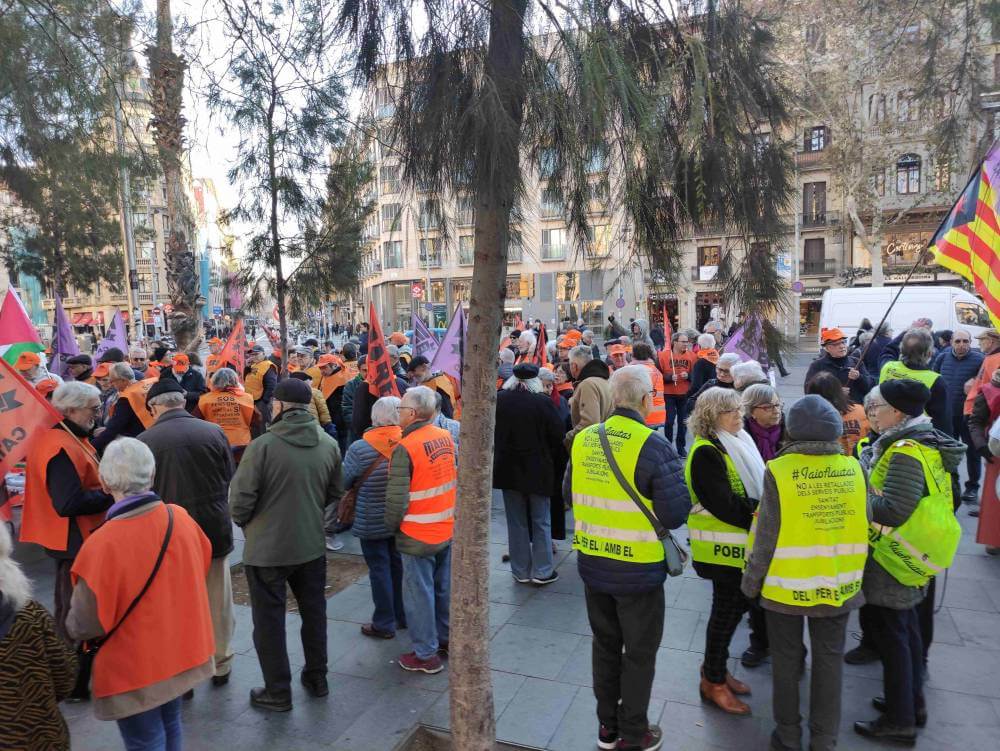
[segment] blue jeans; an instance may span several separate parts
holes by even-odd
[[[119,719],[117,723],[127,751],[181,751],[183,745],[181,719],[181,698],[178,697],[162,705],[135,715]]]
[[[542,495],[528,494],[516,490],[504,489],[503,493],[508,533],[508,544],[512,574],[518,579],[543,578],[550,576],[553,571],[550,504],[550,498]]]
[[[417,658],[426,660],[435,655],[440,645],[449,641],[449,616],[451,549],[450,545],[432,556],[414,556],[402,552],[403,568],[403,599],[409,632]]]
[[[680,396],[665,394],[666,422],[664,432],[668,442],[675,442],[678,453],[683,455],[685,447],[687,429],[685,424],[687,395]],[[673,437],[675,422],[676,424],[676,441]]]
[[[394,537],[381,540],[360,539],[363,556],[368,567],[374,607],[372,626],[377,630],[389,633],[395,633],[396,629],[407,627],[402,594],[402,559],[397,551]]]

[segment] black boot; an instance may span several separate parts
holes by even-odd
[[[892,725],[885,721],[884,716],[874,721],[859,721],[854,723],[854,729],[857,734],[880,741],[887,741],[901,745],[911,747],[916,744],[916,731],[914,727],[905,728]]]
[[[928,719],[928,715],[926,707],[918,707],[915,712],[915,717],[916,727],[921,728],[925,727]],[[885,713],[887,708],[886,699],[881,696],[872,698],[872,704],[875,709],[881,713]]]
[[[291,697],[280,697],[269,694],[266,688],[260,687],[251,689],[250,696],[250,702],[252,706],[276,712],[286,712],[292,709]]]

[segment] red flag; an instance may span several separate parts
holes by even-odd
[[[369,320],[370,327],[369,334],[367,369],[367,379],[370,393],[376,397],[389,396],[400,396],[396,385],[385,341],[373,302],[370,303]]]
[[[537,338],[535,357],[535,362],[540,367],[548,367],[547,352],[547,336],[544,323],[541,323]]]
[[[244,376],[245,366],[245,352],[246,344],[243,319],[238,319],[218,356],[218,361],[224,365],[230,363],[236,366],[237,376],[241,382]]]
[[[280,341],[277,334],[270,329],[266,324],[262,324],[262,327],[273,349],[280,349]]]
[[[0,479],[27,455],[33,441],[63,419],[59,412],[54,409],[44,396],[15,371],[11,365],[0,358]]]

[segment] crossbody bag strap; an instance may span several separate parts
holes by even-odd
[[[379,456],[359,478],[352,487],[356,492],[360,492],[361,487],[369,478],[378,467],[384,462],[388,462],[388,458],[383,455],[379,454]]]
[[[168,523],[163,542],[153,568],[143,587],[133,600],[125,612],[116,624],[101,639],[101,643],[106,642],[128,617],[146,593],[153,582],[162,564],[169,543],[172,536],[174,521],[174,517],[170,504],[164,504],[167,511],[168,519]]]
[[[667,530],[641,500],[636,490],[628,483],[615,459],[606,433],[605,424],[601,422],[598,426],[598,432],[602,448],[606,459],[619,484],[627,493],[632,500],[639,508],[650,522],[658,538],[662,540],[669,534]]]

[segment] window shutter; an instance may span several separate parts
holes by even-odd
[[[811,137],[810,139],[811,132],[810,134],[810,129],[807,128],[804,132],[803,147],[803,151],[807,152],[811,150],[810,147]]]

